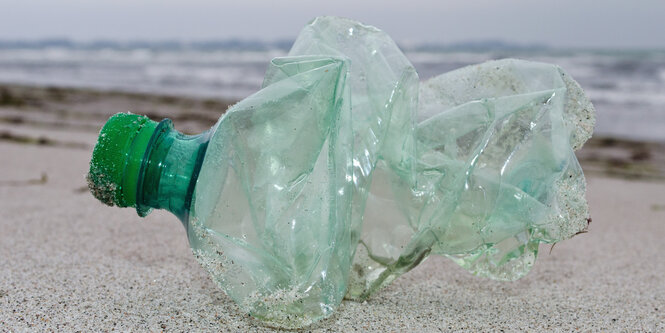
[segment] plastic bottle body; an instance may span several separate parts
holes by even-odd
[[[272,325],[283,327],[301,327],[331,314],[344,297],[351,258],[349,251],[351,168],[351,130],[341,121],[347,121],[349,109],[344,95],[349,92],[345,82],[347,67],[345,60],[328,57],[293,58],[279,65],[284,75],[260,91],[232,107],[215,126],[202,166],[195,192],[188,229],[190,243],[196,256],[221,288],[246,311]]]
[[[585,179],[574,153],[590,137],[594,122],[593,107],[579,86],[557,66],[519,60],[507,59],[470,66],[433,78],[420,86],[417,120],[414,131],[416,149],[414,169],[408,170],[393,168],[388,174],[376,169],[367,206],[359,249],[354,260],[354,268],[364,273],[353,275],[361,287],[352,297],[363,299],[419,263],[431,253],[447,256],[474,274],[500,280],[513,280],[526,275],[534,263],[540,243],[553,243],[569,238],[587,227],[589,214],[585,195]],[[394,201],[372,205],[374,191],[381,187],[392,192]],[[387,213],[379,207],[394,206],[394,211]]]
[[[167,209],[183,220],[193,252],[217,283],[243,310],[275,327],[299,328],[331,315],[345,296],[363,300],[434,253],[447,256],[475,274],[502,280],[518,279],[529,271],[537,255],[538,243],[558,242],[587,227],[588,210],[584,196],[584,178],[574,153],[590,136],[593,126],[593,107],[577,83],[556,66],[517,60],[502,60],[463,68],[420,83],[413,67],[392,40],[379,29],[346,19],[321,17],[306,26],[287,57],[272,59],[261,90],[230,108],[210,131],[194,137],[175,132],[169,119],[157,124],[144,117],[117,115],[103,129],[91,163],[91,190],[103,203],[135,207],[142,217],[153,208]]]

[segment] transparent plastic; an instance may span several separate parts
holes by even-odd
[[[346,19],[320,16],[304,28],[287,57],[272,59],[261,90],[231,107],[209,131],[198,136],[185,136],[173,131],[169,121],[160,123],[146,148],[138,180],[135,208],[143,215],[152,207],[169,209],[183,221],[195,256],[217,283],[245,311],[273,326],[299,328],[331,315],[343,298],[364,299],[432,254],[445,255],[475,274],[506,281],[524,276],[535,262],[539,243],[552,243],[568,238],[587,227],[588,212],[584,177],[573,152],[591,136],[594,121],[593,107],[577,84],[557,66],[509,59],[471,66],[419,83],[416,71],[392,40],[379,29]],[[117,181],[122,153],[106,159],[93,157],[94,161],[112,161],[119,166],[112,177],[105,177],[106,168],[95,165],[98,179]],[[103,198],[114,198],[115,192],[93,190]]]

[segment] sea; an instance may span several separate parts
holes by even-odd
[[[249,96],[260,88],[267,65],[272,58],[287,55],[291,41],[265,42],[232,40],[228,41],[191,43],[169,42],[135,42],[129,43],[105,42],[76,43],[64,40],[49,40],[32,42],[0,42],[0,83],[46,86],[71,87],[236,100]],[[522,47],[493,43],[451,45],[414,45],[401,47],[419,73],[420,79],[424,80],[461,67],[494,59],[516,58],[553,63],[561,66],[581,84],[596,107],[597,113],[596,135],[648,141],[665,142],[665,50],[605,50],[559,49],[542,46]]]

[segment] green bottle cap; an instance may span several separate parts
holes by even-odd
[[[89,189],[96,198],[109,206],[130,207],[136,207],[136,196],[137,184],[143,158],[147,147],[158,123],[151,120],[147,117],[128,113],[117,113],[107,121],[100,132],[98,140],[94,148],[90,165],[90,170],[87,177]]]

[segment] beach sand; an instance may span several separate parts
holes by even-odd
[[[58,89],[0,86],[0,331],[272,331],[259,322],[239,312],[234,303],[218,289],[190,253],[183,227],[173,215],[158,211],[141,220],[133,210],[106,207],[91,196],[85,182],[89,159],[100,126],[110,114],[131,110],[157,119],[167,116],[175,119],[177,129],[192,133],[208,128],[229,104],[223,101]],[[364,303],[345,301],[332,317],[306,329],[316,331],[543,331],[665,331],[665,193],[663,145],[605,138],[591,141],[579,154],[588,178],[588,196],[593,220],[588,232],[556,245],[550,254],[550,245],[543,245],[531,274],[516,282],[498,282],[472,276],[446,258],[433,256]]]

